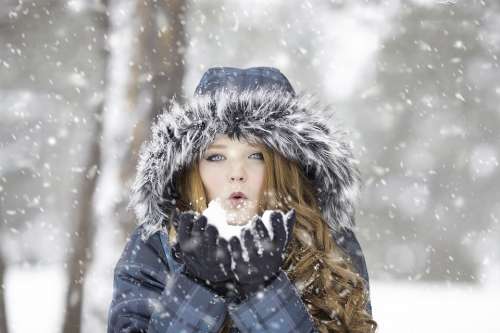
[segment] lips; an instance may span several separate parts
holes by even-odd
[[[229,197],[229,199],[247,199],[246,195],[242,192],[233,192]]]

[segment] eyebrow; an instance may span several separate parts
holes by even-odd
[[[210,145],[212,146],[208,148],[224,148],[228,147],[226,145],[218,144],[212,144],[214,145]]]
[[[214,144],[212,145],[207,149],[225,148],[228,146],[221,144]],[[250,145],[251,149],[259,149],[258,145]]]

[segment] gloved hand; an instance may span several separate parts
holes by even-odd
[[[191,212],[184,212],[178,215],[174,223],[177,233],[177,239],[178,243],[174,248],[178,255],[185,265],[184,269],[182,273],[189,277],[193,280],[208,287],[212,284],[228,281],[232,278],[230,256],[227,242],[225,239],[218,237],[218,233],[217,228],[211,225],[207,225],[207,218],[203,215],[197,216]]]
[[[231,250],[231,256],[234,262],[234,265],[232,270],[235,277],[239,301],[245,298],[271,283],[278,275],[285,256],[284,252],[292,237],[293,227],[296,221],[295,210],[293,209],[285,224],[283,220],[281,213],[275,212],[271,213],[270,217],[273,230],[273,239],[271,239],[267,230],[261,218],[257,218],[256,225],[256,234],[259,236],[255,238],[250,230],[245,230],[243,234],[243,242],[248,252],[248,261],[244,261],[243,252],[240,240],[236,237],[232,237],[229,242]],[[262,252],[259,251],[259,246],[262,247]]]

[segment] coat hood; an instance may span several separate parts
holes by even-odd
[[[129,206],[134,209],[139,224],[143,224],[146,238],[166,226],[176,213],[175,205],[179,195],[176,189],[176,175],[184,168],[203,156],[204,152],[214,140],[217,134],[227,134],[230,138],[238,137],[252,142],[258,140],[290,160],[298,162],[316,190],[316,196],[323,218],[333,232],[354,227],[355,204],[359,192],[360,176],[351,148],[344,139],[345,135],[337,121],[331,108],[321,106],[311,94],[291,94],[282,90],[261,89],[239,91],[231,90],[219,90],[213,95],[196,95],[189,101],[182,105],[173,100],[158,117],[152,127],[152,135],[150,140],[143,143],[140,150],[136,178],[132,188]]]

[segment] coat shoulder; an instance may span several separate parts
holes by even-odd
[[[160,231],[152,235],[146,239],[143,237],[144,229],[144,225],[138,225],[132,232],[128,238],[116,267],[117,271],[125,266],[129,269],[138,268],[156,272],[165,276],[169,269],[168,262],[160,237]]]
[[[369,280],[368,272],[365,257],[363,251],[359,242],[353,230],[346,228],[341,228],[340,232],[334,232],[333,237],[336,243],[350,258],[355,268],[360,275],[368,284]]]

